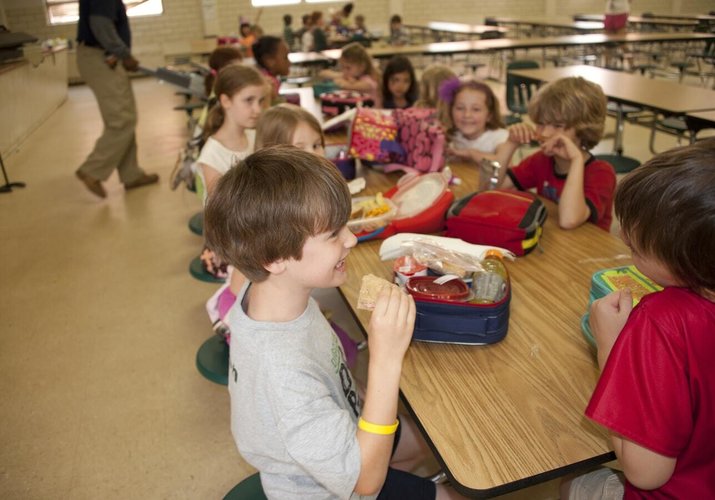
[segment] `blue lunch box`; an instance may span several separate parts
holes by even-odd
[[[510,282],[507,282],[507,290],[505,296],[498,302],[491,304],[483,304],[451,301],[432,298],[415,297],[416,311],[416,318],[413,339],[417,341],[474,345],[483,345],[496,343],[502,340],[506,335],[508,328],[511,294]]]

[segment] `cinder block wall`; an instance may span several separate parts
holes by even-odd
[[[477,24],[483,22],[486,16],[542,17],[547,16],[568,17],[576,13],[602,13],[604,5],[602,0],[478,0],[354,0],[353,15],[364,14],[369,28],[387,33],[389,16],[396,13],[402,15],[404,22],[417,24],[432,21],[447,21]],[[191,41],[213,34],[228,35],[237,34],[240,15],[253,23],[259,10],[252,7],[250,0],[215,0],[220,33],[205,33],[201,0],[163,0],[164,13],[160,16],[131,19],[136,56],[147,66],[165,65],[164,55],[190,49]],[[41,39],[60,37],[74,39],[77,25],[48,26],[43,0],[0,0],[9,29],[30,33]],[[316,9],[322,10],[327,16],[329,9],[339,9],[345,2],[336,2],[264,8],[259,23],[268,34],[282,33],[282,18],[285,13],[293,15],[293,28],[299,28],[301,15]],[[646,11],[665,12],[704,13],[715,8],[712,0],[638,0],[633,7],[633,14],[641,14]],[[391,5],[401,5],[401,12],[391,12]]]

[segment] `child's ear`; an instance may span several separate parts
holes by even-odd
[[[263,267],[270,273],[275,275],[280,274],[285,271],[288,262],[284,259],[279,259],[268,264]]]
[[[220,94],[219,97],[219,102],[222,108],[226,108],[230,107],[231,103],[231,100],[229,96],[225,94]]]
[[[267,56],[264,58],[264,62],[268,70],[271,71],[273,70],[275,62],[275,57],[271,55],[272,56]]]

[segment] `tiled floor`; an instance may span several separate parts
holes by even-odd
[[[27,188],[0,195],[0,388],[0,497],[11,499],[124,499],[128,498],[217,499],[252,471],[237,453],[229,429],[227,388],[208,382],[195,369],[195,353],[202,342],[212,335],[203,304],[217,286],[196,281],[188,273],[189,262],[200,251],[201,239],[188,231],[187,221],[201,207],[195,195],[184,190],[170,191],[167,180],[186,134],[184,115],[170,109],[181,100],[171,88],[148,78],[134,81],[140,112],[138,135],[141,165],[162,176],[160,184],[125,193],[114,175],[106,185],[109,195],[105,201],[94,198],[72,174],[92,147],[101,125],[94,98],[86,87],[70,87],[68,101],[18,149],[4,159],[11,179],[26,181]],[[626,126],[626,153],[641,160],[648,159],[647,133],[642,127]],[[553,482],[507,496],[512,499],[555,498],[558,490]],[[345,327],[355,332],[348,315],[333,293],[322,299]],[[660,150],[675,144],[674,138],[663,136],[657,140]],[[608,150],[611,144],[605,140],[597,149]]]

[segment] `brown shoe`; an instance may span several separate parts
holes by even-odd
[[[158,182],[159,178],[158,174],[148,174],[144,173],[141,177],[134,181],[130,183],[124,183],[125,190],[129,190],[137,188],[143,186],[153,184]]]
[[[106,192],[103,186],[99,180],[95,179],[84,173],[78,170],[74,173],[85,185],[90,192],[101,198],[106,198]]]

